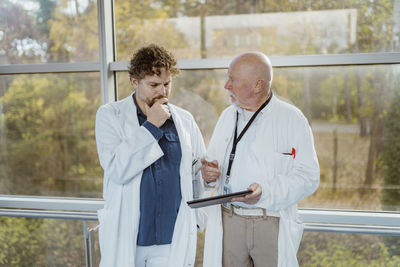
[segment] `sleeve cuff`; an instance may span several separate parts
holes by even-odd
[[[157,127],[151,123],[146,120],[142,125],[143,126],[150,132],[157,141],[162,137],[163,133],[164,132]]]
[[[204,186],[206,188],[210,188],[208,189],[212,188],[215,188],[217,183],[215,182],[211,182],[209,183],[203,180]]]

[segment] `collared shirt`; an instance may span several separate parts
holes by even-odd
[[[175,224],[181,200],[180,177],[180,166],[182,154],[178,134],[172,118],[167,119],[165,123],[159,128],[147,121],[147,117],[140,109],[133,93],[133,100],[137,108],[137,113],[139,124],[149,130],[150,132],[158,142],[164,154],[161,158],[145,169],[143,173],[140,188],[140,217],[137,244],[141,246],[171,244]]]
[[[260,166],[261,162],[255,158],[251,149],[251,144],[257,139],[256,137],[261,134],[257,128],[264,114],[265,107],[257,116],[237,145],[235,156],[231,169],[230,177],[228,185],[228,193],[246,190],[252,183],[257,183],[261,184],[263,180],[262,174]],[[238,137],[255,112],[248,111],[242,108],[236,107],[239,114],[237,128],[238,126]],[[228,146],[222,170],[222,175],[223,183],[225,186],[226,174],[228,168],[230,151],[232,150],[233,137]],[[240,202],[233,202],[232,204],[248,208],[254,207],[258,205],[251,205]]]

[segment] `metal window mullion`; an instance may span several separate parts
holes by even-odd
[[[97,0],[98,12],[98,20],[99,42],[100,69],[101,83],[101,88],[102,102],[103,104],[115,101],[117,98],[117,86],[116,73],[109,68],[109,63],[116,61],[116,56],[114,22],[114,0]]]
[[[350,66],[386,64],[400,64],[400,53],[394,52],[387,52],[383,53],[348,54],[307,55],[289,56],[272,56],[270,57],[273,67],[278,68],[301,67],[313,67],[336,66]],[[208,59],[184,59],[178,60],[178,67],[183,70],[200,70],[223,69],[227,69],[232,58],[210,58]],[[110,70],[115,71],[127,71],[128,62],[124,61],[119,61],[110,63]]]

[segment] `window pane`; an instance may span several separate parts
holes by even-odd
[[[97,5],[97,0],[31,0],[27,1],[21,0],[2,0],[0,4],[0,64],[19,64],[34,63],[57,62],[68,62],[99,61],[98,40]]]
[[[128,60],[131,52],[144,44],[155,43],[163,45],[175,52],[178,58],[209,58],[232,57],[243,51],[258,50],[270,55],[289,55],[310,54],[376,52],[399,51],[399,32],[400,24],[399,15],[400,5],[398,1],[385,0],[373,1],[356,1],[352,0],[328,1],[259,0],[251,1],[145,1],[115,0],[115,11],[117,50],[118,60]]]
[[[385,209],[392,210],[400,210],[400,109],[399,105],[400,65],[388,65],[386,66],[364,66],[301,68],[276,68],[272,87],[276,95],[300,108],[312,125],[315,145],[321,169],[321,183],[315,194],[300,203],[301,207],[377,210]],[[226,77],[226,70],[200,70],[198,71],[183,71],[174,81],[170,102],[186,109],[193,114],[204,136],[205,143],[208,144],[218,116],[228,104],[228,99],[223,88]],[[126,96],[132,92],[126,71],[119,74],[119,99]]]
[[[198,124],[207,145],[212,133],[218,118],[218,114],[228,105],[228,100],[223,89],[223,81],[226,71],[224,70],[215,70],[213,71],[181,71],[181,74],[173,80],[171,95],[169,99],[169,102],[190,111]],[[128,72],[118,73],[118,99],[121,99],[130,95],[133,91],[133,86],[129,83]]]
[[[99,73],[80,73],[78,74],[56,74],[34,75],[0,76],[0,194],[10,194],[83,197],[100,197],[102,190],[102,171],[98,161],[94,133],[95,117],[96,111],[100,104]]]
[[[355,266],[359,267],[368,266],[399,266],[400,262],[400,236],[384,236],[360,234],[323,233],[319,232],[304,232],[297,256],[300,266],[304,267],[327,266]],[[204,237],[204,233],[198,233],[198,238],[196,258],[196,262],[195,267],[203,267]]]
[[[0,217],[0,247],[0,265],[5,266],[85,266],[86,263],[82,221],[68,220],[40,219],[5,217]],[[90,222],[87,227],[91,227],[94,223]]]
[[[299,261],[299,265],[304,267],[313,266],[399,266],[400,262],[400,236],[383,236],[359,234],[317,233],[319,232],[305,232],[302,239],[297,257]]]

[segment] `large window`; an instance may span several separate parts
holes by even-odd
[[[388,177],[396,166],[389,166],[387,161],[392,152],[392,146],[400,141],[400,137],[389,135],[394,122],[399,119],[392,110],[397,106],[400,89],[400,65],[376,65],[371,66],[276,68],[272,88],[278,97],[299,107],[307,117],[313,130],[315,145],[321,169],[321,183],[316,193],[299,204],[301,207],[376,210],[386,209],[393,210],[400,209],[396,196],[400,193],[400,186]],[[207,144],[214,128],[218,116],[228,104],[228,99],[223,88],[226,78],[226,70],[199,70],[195,71],[183,71],[174,81],[170,102],[189,110],[195,117]],[[119,99],[132,94],[132,88],[128,81],[128,74],[124,72],[119,74]]]
[[[2,0],[0,4],[0,64],[22,64],[33,63],[99,61],[98,38],[97,9],[97,4],[95,0],[82,0],[78,1],[62,0],[46,0],[42,1],[36,0]]]
[[[68,0],[29,0],[25,1],[5,0],[0,2],[0,64],[11,64],[3,66],[17,69],[10,75],[0,75],[0,194],[89,197],[101,197],[102,171],[98,163],[94,135],[95,112],[101,104],[101,89],[99,72],[78,72],[86,68],[85,62],[99,62],[99,42],[97,10],[97,0],[72,1]],[[35,63],[29,72],[21,70],[22,75],[18,73],[18,66],[28,67]],[[57,74],[60,62],[68,70]],[[69,66],[64,63],[74,63]]]
[[[127,97],[132,91],[127,72],[128,61],[137,48],[150,43],[163,45],[175,54],[182,72],[174,81],[170,102],[186,109],[193,114],[208,144],[219,115],[229,105],[224,88],[229,61],[240,53],[256,49],[270,56],[274,67],[273,91],[277,96],[301,109],[310,122],[321,169],[321,183],[316,193],[299,203],[300,208],[373,210],[395,212],[400,210],[400,42],[400,0],[323,0],[313,1],[291,0],[231,0],[219,1],[169,0],[1,0],[0,5],[0,194],[44,196],[102,198],[102,171],[98,161],[94,129],[96,111],[100,105]],[[34,265],[83,265],[82,244],[79,236],[80,224],[48,219],[0,218],[0,244],[7,244],[0,251],[0,264],[12,265],[22,261]],[[399,264],[399,237],[306,232],[298,258],[302,266],[363,266],[369,264],[375,266]],[[197,266],[201,266],[202,241],[203,235],[199,235]],[[62,251],[66,246],[71,247],[69,251]]]
[[[394,0],[368,1],[345,0],[335,1],[295,1],[287,0],[283,1],[271,0],[239,1],[234,0],[220,1],[145,1],[115,0],[117,54],[119,60],[127,60],[132,51],[146,43],[153,42],[162,44],[173,50],[180,59],[233,57],[239,53],[250,50],[258,50],[270,55],[295,55],[312,54],[397,51],[399,42],[398,35],[400,21],[393,11]]]
[[[99,85],[99,73],[76,73],[74,74],[40,74],[30,75],[0,76],[0,98],[1,102],[0,119],[1,126],[0,131],[0,194],[100,197],[102,181],[101,176],[102,172],[98,162],[94,134],[95,113],[101,103]]]

